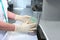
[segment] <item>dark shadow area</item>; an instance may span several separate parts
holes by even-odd
[[[46,40],[46,38],[42,30],[38,24],[37,27],[37,34],[38,40]]]

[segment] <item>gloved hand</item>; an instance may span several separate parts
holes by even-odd
[[[15,18],[15,20],[23,21],[24,22],[28,20],[31,16],[25,15],[24,16],[16,15]]]
[[[15,25],[15,31],[20,32],[34,32],[36,29],[36,24],[34,23],[28,24],[24,23],[21,25]]]

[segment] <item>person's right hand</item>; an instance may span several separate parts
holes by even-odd
[[[22,16],[20,15],[16,15],[15,18],[15,20],[18,20],[23,22],[28,21],[31,17],[32,16],[26,15]]]
[[[34,32],[36,29],[36,24],[34,23],[28,24],[24,23],[21,25],[17,25],[16,24],[15,31],[20,32]]]

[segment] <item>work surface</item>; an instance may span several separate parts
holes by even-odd
[[[60,40],[60,21],[49,21],[41,20],[40,25],[47,39],[48,40]]]

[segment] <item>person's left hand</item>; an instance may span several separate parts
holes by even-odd
[[[30,24],[23,23],[22,25],[16,25],[15,23],[15,30],[13,31],[20,32],[35,32],[37,28],[36,25],[36,23],[32,23]]]
[[[23,21],[24,22],[28,21],[31,17],[32,16],[24,15],[25,16],[16,15],[15,20]]]

